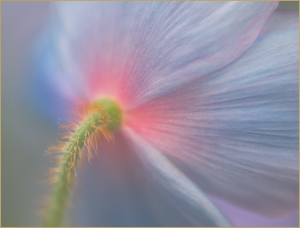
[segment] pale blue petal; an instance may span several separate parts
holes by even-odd
[[[163,155],[129,128],[125,127],[124,132],[126,136],[130,141],[133,147],[144,163],[145,166],[149,168],[153,175],[153,184],[157,184],[164,188],[167,193],[174,197],[173,201],[174,207],[180,208],[183,214],[188,216],[191,221],[194,221],[194,226],[231,226],[229,221],[200,189],[181,172]]]
[[[133,107],[150,100],[173,92],[184,84],[221,68],[232,62],[251,46],[258,35],[269,16],[277,6],[277,2],[63,2],[57,4],[60,17],[58,32],[56,39],[58,53],[56,57],[61,63],[61,67],[69,80],[75,80],[80,87],[85,90],[89,98],[94,99],[103,94],[109,94],[123,100],[129,106]]]
[[[299,33],[298,26],[285,26],[284,30],[275,29],[260,36],[250,49],[237,60],[225,68],[191,83],[180,90],[168,96],[157,99],[131,111],[128,118],[129,125],[145,139],[176,162],[193,180],[198,182],[202,189],[255,211],[269,215],[284,214],[298,207],[299,203],[299,68]],[[298,21],[298,17],[293,18]]]
[[[70,80],[70,75],[68,75],[59,66],[59,62],[57,57],[56,43],[57,31],[56,14],[52,14],[52,22],[46,27],[42,31],[39,37],[35,41],[35,46],[31,57],[33,62],[31,62],[31,76],[29,83],[29,88],[27,92],[33,105],[35,105],[37,110],[41,111],[46,116],[51,119],[52,119],[55,124],[59,119],[71,118],[67,115],[66,111],[76,106],[75,99],[79,97],[83,97],[84,93],[82,87],[81,89],[76,80]]]
[[[266,35],[269,33],[278,31],[283,31],[289,29],[298,29],[299,27],[299,20],[297,20],[299,17],[299,11],[297,10],[275,10],[272,14],[270,18],[265,25],[260,35]]]
[[[137,155],[141,155],[141,151],[133,147],[132,143],[120,132],[115,134],[116,139],[115,142],[103,142],[98,147],[98,156],[91,158],[91,165],[87,164],[82,171],[78,168],[76,181],[78,184],[74,188],[75,193],[72,202],[71,218],[72,226],[89,226],[93,227],[112,226],[132,227],[133,226],[147,227],[168,226],[199,226],[199,224],[208,225],[206,218],[200,221],[201,215],[193,216],[188,213],[193,211],[193,208],[186,211],[181,208],[188,207],[181,201],[164,188],[162,184],[157,181],[162,179],[157,177],[157,173],[150,173]],[[200,199],[207,201],[204,196]]]

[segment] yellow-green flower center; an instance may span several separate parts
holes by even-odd
[[[108,114],[110,121],[108,125],[110,130],[113,131],[117,130],[120,127],[122,119],[122,111],[116,102],[112,100],[109,98],[101,98],[96,101],[95,104],[98,105],[102,106],[104,112]]]

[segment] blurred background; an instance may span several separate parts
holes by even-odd
[[[45,117],[41,115],[32,107],[24,90],[24,86],[28,85],[30,77],[29,73],[31,65],[30,60],[30,54],[37,36],[47,21],[48,15],[51,8],[51,2],[11,2],[1,2],[1,55],[2,59],[1,66],[2,95],[1,104],[1,198],[1,226],[24,226],[42,226],[40,214],[44,197],[48,191],[47,186],[42,183],[46,177],[47,169],[51,164],[51,159],[45,156],[44,150],[48,148],[51,143],[46,140],[54,140],[54,134],[58,132],[58,126],[56,122],[52,123]],[[236,207],[222,200],[214,198],[215,202],[223,212],[223,213],[229,217],[235,226],[299,226],[299,210],[283,218],[269,219]],[[299,9],[299,2],[280,2],[279,8],[284,10]],[[65,225],[77,226],[72,221],[65,220]]]

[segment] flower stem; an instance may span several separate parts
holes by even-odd
[[[113,135],[111,134],[111,130],[115,130],[119,127],[121,118],[121,112],[116,103],[108,99],[97,100],[94,104],[88,104],[85,109],[85,113],[79,113],[83,119],[79,124],[75,124],[71,126],[62,126],[69,132],[61,138],[68,140],[66,141],[60,142],[59,145],[51,148],[62,153],[59,158],[60,159],[59,164],[55,171],[55,175],[53,181],[54,183],[47,210],[44,221],[44,226],[51,227],[60,226],[63,216],[64,210],[71,187],[72,181],[76,175],[76,165],[83,155],[82,152],[84,148],[88,151],[88,161],[91,157],[91,148],[95,149],[97,146],[97,142],[101,139],[99,135],[103,135],[108,140],[113,140]]]

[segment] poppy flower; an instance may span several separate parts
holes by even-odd
[[[36,103],[45,114],[57,120],[65,121],[70,117],[64,113],[86,97],[91,101],[106,97],[116,102],[122,111],[123,116],[120,127],[114,133],[115,139],[114,143],[105,142],[98,146],[98,156],[76,178],[83,188],[78,189],[80,202],[74,199],[75,221],[82,226],[231,226],[229,222],[207,195],[215,195],[237,205],[267,216],[281,216],[298,208],[299,196],[298,179],[299,161],[298,154],[299,78],[299,24],[298,13],[277,11],[277,2],[57,2],[49,24],[40,39],[37,51]]]

